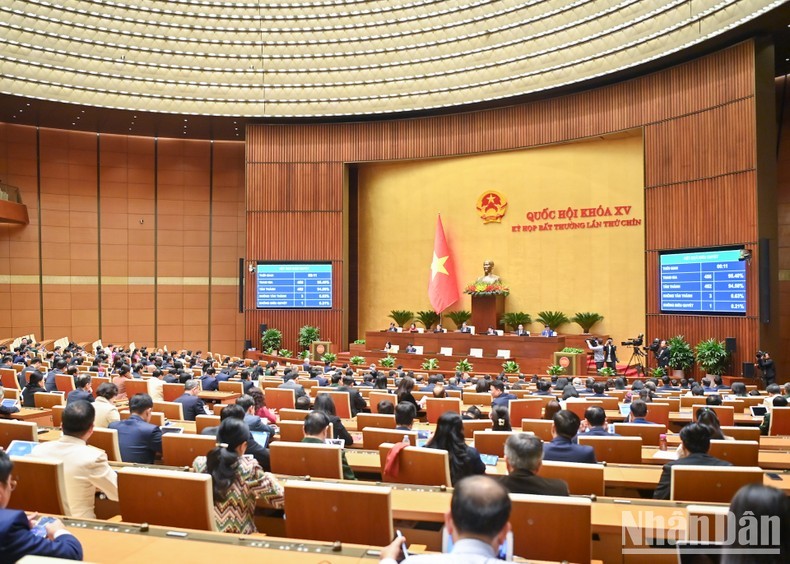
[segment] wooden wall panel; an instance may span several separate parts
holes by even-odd
[[[411,119],[334,124],[250,125],[247,132],[248,259],[266,258],[343,261],[344,222],[341,214],[324,214],[344,192],[344,177],[333,165],[368,161],[446,157],[540,146],[544,144],[565,142],[637,128],[643,130],[645,149],[646,216],[648,279],[644,283],[653,305],[646,324],[649,335],[665,336],[686,332],[691,337],[739,337],[739,349],[752,351],[759,343],[756,292],[757,280],[756,267],[749,273],[752,286],[746,318],[663,316],[656,313],[655,251],[659,249],[728,244],[755,244],[756,206],[755,44],[747,41],[716,53],[643,77],[589,91],[490,110]],[[277,327],[296,327],[310,312],[272,312],[269,317]],[[269,314],[250,309],[251,288],[247,290],[247,337],[256,341],[259,321]],[[320,224],[321,247],[311,246],[315,238],[296,226]],[[305,190],[314,189],[312,197],[306,193],[293,200],[294,176],[298,172]],[[323,333],[336,343],[343,338],[343,329],[333,325]]]
[[[688,182],[684,182],[646,189],[646,208],[651,211],[646,231],[646,248],[651,249],[666,249],[709,245],[716,246],[756,241],[756,181],[754,170]],[[719,220],[705,212],[715,203]]]

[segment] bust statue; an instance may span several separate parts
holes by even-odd
[[[500,283],[501,278],[492,272],[494,266],[494,262],[490,259],[484,261],[483,266],[484,271],[484,275],[480,277],[476,280],[476,283],[493,284]]]

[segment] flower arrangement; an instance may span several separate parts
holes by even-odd
[[[475,296],[494,295],[502,295],[506,296],[509,295],[510,291],[508,287],[500,283],[495,283],[489,284],[478,282],[467,285],[464,289],[464,293]]]
[[[393,357],[388,355],[388,356],[381,359],[380,358],[379,364],[383,367],[387,368],[391,368],[395,366],[396,359]]]
[[[425,370],[438,370],[439,366],[439,361],[435,358],[428,358],[421,364],[421,368]]]

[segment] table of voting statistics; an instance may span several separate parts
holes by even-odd
[[[746,261],[739,261],[740,250],[730,250],[664,254],[660,260],[661,282],[661,310],[665,312],[713,313],[746,315]]]
[[[256,272],[256,307],[260,309],[273,308],[332,308],[332,264],[258,264]]]

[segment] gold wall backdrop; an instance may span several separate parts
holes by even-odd
[[[455,158],[387,163],[367,163],[359,166],[359,334],[388,326],[390,309],[430,310],[427,293],[437,213],[441,213],[461,288],[482,274],[482,262],[490,257],[496,264],[494,271],[510,289],[505,311],[524,311],[535,317],[541,310],[560,310],[570,317],[578,311],[595,311],[606,318],[592,329],[594,333],[609,333],[618,341],[645,332],[645,265],[643,148],[641,132],[635,131],[592,140],[521,150]],[[527,212],[570,209],[581,210],[573,222],[585,228],[524,232],[514,232],[514,226],[569,223],[556,214],[553,220],[528,221]],[[491,190],[501,193],[509,204],[501,223],[484,223],[476,207],[479,196]],[[621,207],[619,217],[581,217],[583,208],[615,211],[615,206],[630,206],[627,216]],[[471,297],[465,294],[448,310],[471,309]],[[617,226],[592,228],[590,221],[619,221]],[[560,333],[581,333],[580,326],[571,323],[561,328]],[[638,220],[639,225],[622,225],[623,219]],[[444,326],[454,328],[449,318]],[[541,330],[536,322],[530,330]]]

